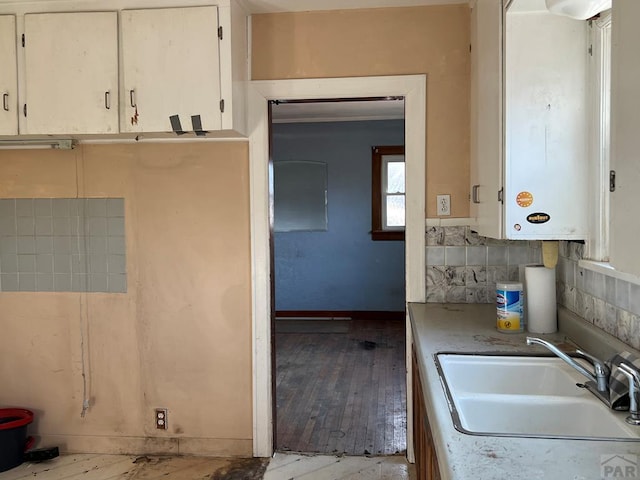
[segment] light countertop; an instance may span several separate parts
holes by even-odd
[[[640,442],[623,442],[578,440],[505,437],[468,435],[457,431],[454,427],[443,388],[439,378],[433,355],[439,352],[500,352],[549,353],[540,346],[530,347],[525,345],[526,334],[505,334],[496,331],[496,305],[464,304],[424,304],[414,303],[409,305],[414,341],[419,364],[420,376],[424,391],[427,414],[431,425],[442,480],[514,479],[591,480],[602,479],[601,462],[616,454],[637,455],[640,459]],[[581,335],[585,328],[578,323],[582,321],[569,312],[562,311],[561,330]],[[555,342],[566,340],[568,336],[562,333],[547,335],[536,335]],[[607,339],[610,344],[616,345],[617,340]],[[580,345],[587,347],[581,340]]]

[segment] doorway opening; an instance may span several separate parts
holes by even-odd
[[[272,273],[270,241],[271,237],[270,214],[273,199],[269,197],[269,132],[268,101],[278,99],[317,99],[399,96],[405,97],[406,214],[405,239],[405,302],[424,302],[426,297],[425,258],[425,185],[426,75],[400,75],[402,76],[251,81],[248,90],[248,123],[249,133],[251,225],[252,278],[252,302],[253,417],[253,456],[268,457],[274,453],[274,418],[272,326],[272,314],[276,307],[271,297]],[[414,461],[413,449],[412,408],[410,402],[407,406],[407,457],[410,462]],[[409,350],[405,359],[407,394],[411,398],[411,356]],[[411,345],[412,341],[410,324],[405,317],[406,346]]]
[[[375,237],[380,226],[372,226],[373,212],[390,211],[390,233],[400,233],[404,223],[404,98],[386,98],[270,101],[270,169],[272,173],[273,214],[272,259],[274,270],[273,295],[276,313],[272,324],[274,358],[275,450],[352,455],[386,455],[404,453],[406,449],[405,302],[404,239],[400,236],[394,239]],[[403,154],[393,156],[394,162],[380,162],[379,151],[391,146]],[[377,191],[383,186],[385,195]]]

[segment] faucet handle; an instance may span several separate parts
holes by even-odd
[[[578,355],[586,359],[592,363],[594,367],[595,371],[597,375],[603,375],[608,377],[610,373],[610,369],[605,362],[582,350],[578,349],[574,352]]]
[[[580,356],[586,359],[593,364],[597,386],[598,391],[603,392],[608,392],[609,382],[611,372],[609,367],[605,363],[599,359],[579,349],[575,353]]]

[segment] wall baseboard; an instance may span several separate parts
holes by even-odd
[[[151,437],[102,436],[86,435],[35,435],[39,441],[39,445],[59,446],[60,452],[68,454],[75,453],[115,454],[130,455],[192,455],[226,457],[252,457],[252,439],[229,439],[178,437],[165,438]]]
[[[332,319],[340,320],[349,319],[361,320],[404,321],[406,317],[404,311],[352,311],[342,310],[336,311],[308,310],[287,310],[285,311],[276,311],[276,320],[283,319],[291,320],[292,319],[306,319],[310,320],[321,319],[327,320]]]

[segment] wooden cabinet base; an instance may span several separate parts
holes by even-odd
[[[412,370],[413,388],[413,407],[414,417],[413,421],[414,433],[414,444],[416,463],[417,480],[441,480],[436,453],[430,426],[428,421],[424,399],[423,391],[420,378],[415,350],[413,350],[413,366]]]

